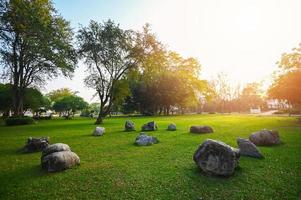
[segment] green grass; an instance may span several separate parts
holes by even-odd
[[[111,118],[105,120],[106,134],[101,137],[95,137],[91,135],[95,126],[92,119],[81,119],[67,120],[59,119],[41,121],[33,125],[8,127],[0,126],[0,199],[166,199],[205,199],[263,199],[301,199],[301,124],[296,118],[280,117],[264,117],[232,115],[192,115],[188,116],[166,117],[148,117],[132,118],[138,130],[143,123],[153,120],[157,122],[160,130],[148,133],[157,137],[161,143],[151,146],[139,147],[132,144],[140,131],[130,132],[123,132],[125,118]],[[248,137],[251,132],[264,128],[278,129],[280,133],[282,144],[271,147],[259,147],[265,157],[263,160],[243,157],[240,160],[240,168],[236,170],[234,176],[229,178],[222,178],[205,176],[200,173],[192,159],[193,154],[201,142],[208,138],[220,140],[236,148],[236,137]],[[62,142],[68,144],[74,152],[78,154],[81,160],[81,166],[58,173],[46,173],[40,169],[40,153],[23,154],[18,151],[25,143],[29,136],[49,136],[52,143]],[[215,134],[196,135],[188,133],[190,125],[209,125],[214,128]],[[165,131],[170,122],[176,123],[178,130],[174,132]]]

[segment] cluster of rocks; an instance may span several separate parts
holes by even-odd
[[[64,170],[80,164],[80,159],[77,154],[71,151],[70,147],[66,144],[61,143],[58,143],[50,145],[42,151],[41,162],[42,169],[43,169],[49,172],[56,172]]]
[[[264,157],[257,147],[258,146],[268,146],[278,144],[280,143],[279,133],[274,130],[268,130],[264,129],[253,133],[249,136],[249,139],[237,138],[237,142],[238,148],[234,148],[220,141],[209,139],[206,140],[198,147],[193,156],[193,160],[201,171],[206,174],[220,176],[228,177],[234,174],[235,169],[239,166],[239,160],[240,156],[245,156],[257,158],[262,158]],[[49,172],[55,172],[64,170],[80,164],[80,159],[77,154],[71,151],[70,147],[66,144],[58,143],[50,145],[48,137],[33,138],[29,137],[23,151],[27,152],[42,151],[41,162],[42,169],[43,169]],[[147,135],[145,132],[141,132],[136,138],[134,144],[138,146],[147,146],[159,143],[159,141],[156,137]],[[209,126],[190,126],[190,132],[200,134],[209,133],[213,133],[213,129]],[[158,129],[158,127],[154,121],[144,124],[141,128],[142,131],[154,131]],[[135,131],[135,125],[132,121],[127,120],[124,127],[126,131]],[[105,132],[105,127],[96,127],[93,132],[93,136],[102,136]],[[176,125],[172,123],[167,126],[167,131],[173,131],[177,130]]]
[[[274,130],[266,130],[266,129],[253,133],[250,135],[249,139],[237,138],[238,149],[232,147],[220,141],[208,139],[200,145],[194,154],[193,159],[198,167],[203,172],[207,174],[212,175],[223,176],[228,177],[232,175],[239,164],[239,160],[240,156],[245,156],[257,158],[263,158],[263,156],[259,150],[256,145],[263,146],[268,146],[278,144],[280,143],[280,138],[278,132]]]

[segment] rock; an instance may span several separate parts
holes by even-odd
[[[133,122],[129,120],[127,120],[125,124],[125,131],[135,131],[135,126]]]
[[[208,133],[213,133],[213,129],[209,126],[191,126],[190,129],[190,133],[201,133],[199,134]]]
[[[280,143],[280,138],[278,132],[279,131],[273,130],[269,130],[263,129],[263,130],[256,132],[252,133],[249,138],[249,140],[255,144],[257,146],[266,146],[278,144]]]
[[[42,157],[41,161],[42,169],[46,170],[49,172],[56,172],[64,170],[72,167],[79,164],[80,162],[78,155],[71,151],[61,151],[59,152],[55,152],[43,157]]]
[[[157,126],[153,120],[152,122],[148,122],[148,123],[143,125],[142,127],[142,131],[153,131],[157,130]]]
[[[102,136],[105,132],[105,128],[103,127],[96,127],[93,132],[93,135],[96,136]]]
[[[245,156],[247,156],[257,158],[263,158],[263,156],[256,146],[256,145],[249,141],[249,140],[241,138],[238,138],[237,141],[238,146],[240,154],[240,155]]]
[[[45,137],[35,138],[29,137],[26,144],[23,149],[24,149],[24,152],[28,152],[28,153],[30,152],[41,151],[45,149],[47,146],[48,148],[49,142],[49,137]]]
[[[238,165],[239,163],[239,159],[240,155],[238,150],[229,146],[222,142],[209,139],[208,139],[200,145],[196,151],[193,157],[194,160],[198,167],[205,173],[211,175],[223,176],[227,177],[233,175],[235,169]]]
[[[42,169],[46,170],[49,172],[55,172],[64,170],[72,167],[79,164],[81,162],[80,161],[79,157],[75,153],[71,151],[69,146],[66,144],[61,143],[57,143],[57,144],[50,145],[45,149],[43,150],[41,158],[41,163]]]
[[[144,133],[143,132],[136,138],[135,143],[136,145],[141,146],[146,146],[158,143],[159,142],[157,138],[152,136],[148,136]]]
[[[169,124],[167,130],[170,131],[175,131],[176,129],[176,125],[174,123],[170,123],[172,124]]]
[[[50,145],[42,151],[42,157],[50,154],[55,152],[66,151],[71,151],[70,147],[66,144],[61,143],[58,143]]]

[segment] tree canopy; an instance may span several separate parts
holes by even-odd
[[[61,74],[66,76],[70,76],[74,69],[76,62],[76,53],[72,45],[72,38],[73,34],[68,22],[61,17],[54,8],[52,2],[48,0],[14,0],[6,1],[2,0],[0,11],[0,56],[3,75],[7,80],[11,80],[13,85],[13,109],[14,115],[22,115],[24,107],[24,94],[26,88],[34,85],[38,86],[44,84],[47,79],[55,77]]]
[[[96,124],[102,123],[103,118],[109,113],[112,105],[116,98],[115,91],[118,87],[117,86],[119,81],[127,72],[133,64],[134,61],[131,55],[132,51],[132,44],[131,31],[123,30],[116,24],[113,21],[109,20],[102,23],[91,21],[89,25],[80,29],[77,36],[78,44],[78,50],[79,54],[88,67],[89,74],[84,81],[86,85],[96,90],[100,100],[100,109]]]

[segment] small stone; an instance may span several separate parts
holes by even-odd
[[[157,130],[157,126],[153,120],[152,122],[148,122],[148,123],[143,125],[141,129],[143,130],[141,131],[153,131]]]
[[[125,131],[135,131],[135,126],[133,122],[129,120],[127,120],[125,124]]]
[[[249,138],[249,140],[257,146],[268,146],[278,144],[280,143],[280,139],[278,131],[274,130],[269,130],[263,129],[263,130],[256,132],[252,133]]]
[[[25,150],[23,151],[28,153],[32,152],[41,151],[48,147],[49,143],[49,137],[43,137],[37,138],[29,137],[26,144],[23,149]]]
[[[170,125],[169,123],[167,130],[170,131],[176,131],[176,124],[172,123]]]
[[[146,146],[158,143],[159,142],[157,138],[152,136],[149,136],[142,132],[136,139],[135,142],[136,145],[141,146]]]
[[[263,156],[259,150],[256,146],[256,145],[249,141],[249,140],[241,138],[238,138],[237,141],[238,146],[240,153],[240,155],[245,156],[247,156],[257,158],[263,158]]]
[[[96,136],[102,136],[105,132],[105,128],[103,127],[96,127],[93,132],[93,135]]]
[[[200,145],[196,151],[193,157],[193,159],[199,168],[205,173],[211,175],[223,176],[227,177],[233,175],[234,172],[239,163],[239,159],[240,155],[238,150],[220,141],[213,140],[209,139],[208,139]]]
[[[213,129],[209,126],[191,126],[190,129],[190,133],[201,133],[199,134],[208,133],[213,133]]]

